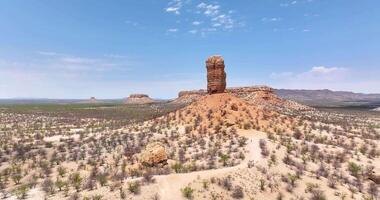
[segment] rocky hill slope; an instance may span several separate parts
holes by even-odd
[[[273,110],[312,110],[313,108],[303,105],[291,100],[286,100],[279,97],[275,94],[273,89],[269,87],[265,86],[254,86],[250,87],[243,87],[227,88],[225,92],[234,96],[240,98],[250,104],[259,107]],[[193,102],[199,99],[207,94],[207,90],[195,90],[193,91],[181,91],[178,96],[180,96],[172,103],[176,103],[187,104]]]
[[[182,126],[189,130],[184,131],[187,132],[193,132],[193,131],[201,133],[210,132],[218,132],[222,129],[233,127],[240,129],[251,129],[262,130],[267,129],[273,126],[275,120],[279,120],[277,124],[287,125],[288,117],[281,115],[274,110],[270,110],[260,106],[256,106],[241,98],[229,93],[221,93],[219,94],[207,95],[201,96],[195,101],[189,105],[175,112],[171,113],[164,117],[161,117],[160,121],[166,123],[170,123],[176,126]],[[284,123],[280,123],[281,120]]]

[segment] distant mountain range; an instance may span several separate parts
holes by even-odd
[[[285,89],[275,89],[275,93],[282,98],[291,100],[311,106],[324,107],[349,106],[362,106],[366,107],[370,109],[376,109],[380,110],[380,94],[368,94],[348,92],[344,91],[320,90],[307,90]],[[87,103],[94,103],[94,100],[88,99],[39,99],[18,98],[13,99],[0,99],[0,104],[64,104]],[[102,99],[100,100],[96,100],[97,103],[122,103],[124,99]],[[160,99],[155,101],[161,102],[165,102],[165,100]]]
[[[313,106],[361,106],[380,107],[380,94],[369,94],[357,93],[342,91],[320,90],[304,90],[282,89],[276,89],[275,93],[283,98],[293,100],[305,104]]]

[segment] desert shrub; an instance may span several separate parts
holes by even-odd
[[[76,193],[72,194],[69,199],[70,200],[79,200],[80,199],[80,195],[77,191]]]
[[[66,173],[67,170],[65,170],[67,169],[61,166],[60,165],[57,169],[59,176],[64,177]]]
[[[108,180],[108,175],[105,173],[99,173],[96,177],[96,179],[99,183],[101,186],[105,186],[107,184]]]
[[[133,182],[132,182],[128,184],[128,189],[131,193],[136,194],[138,194],[140,191],[140,183],[137,181]]]
[[[172,165],[171,168],[177,173],[178,173],[182,172],[183,168],[183,165],[180,163],[176,163]]]
[[[357,164],[353,162],[349,162],[348,166],[348,170],[349,170],[352,176],[357,177],[359,176],[361,169],[361,167]]]
[[[46,178],[43,182],[42,184],[42,188],[45,193],[49,194],[53,194],[55,191],[55,187],[53,186],[55,186],[53,182],[50,178]]]
[[[181,191],[184,197],[188,199],[192,199],[193,197],[194,188],[193,190],[192,188],[188,186],[186,187],[181,189]]]
[[[126,193],[123,189],[124,188],[120,187],[119,192],[121,200],[122,198],[123,200],[127,198],[127,194]]]
[[[226,166],[227,164],[227,162],[230,158],[230,156],[226,154],[221,154],[219,155],[220,159],[219,161],[223,163],[223,166]]]
[[[311,194],[311,200],[327,200],[327,199],[323,191],[318,189],[316,189],[312,191]]]
[[[284,196],[280,191],[277,196],[276,200],[283,200],[284,198]]]
[[[23,184],[25,185],[20,185],[20,186],[14,189],[12,193],[19,199],[25,199],[27,196],[27,192],[28,192],[30,188],[29,189],[28,185],[27,185]]]
[[[260,179],[260,189],[261,191],[265,191],[266,182],[265,179]]]
[[[229,191],[232,189],[232,185],[231,178],[230,176],[223,178],[217,183],[225,189]]]
[[[83,179],[80,174],[80,173],[77,172],[70,175],[70,181],[73,186],[77,191],[78,193],[80,189],[82,184]]]
[[[151,170],[149,170],[144,173],[143,174],[143,178],[144,182],[148,183],[152,183],[154,182],[154,178],[153,173]]]
[[[240,199],[244,198],[244,192],[242,187],[240,186],[235,186],[234,190],[233,188],[232,197],[235,199]]]
[[[57,178],[56,182],[54,183],[56,187],[57,187],[59,191],[63,191],[62,190],[67,184],[67,182],[60,180],[62,179]]]
[[[103,196],[98,194],[97,195],[93,195],[92,198],[92,200],[99,200],[103,199]]]
[[[371,195],[373,199],[377,199],[379,191],[378,189],[378,185],[376,183],[372,182],[371,182],[368,187],[368,193]]]

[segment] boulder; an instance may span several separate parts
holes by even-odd
[[[156,166],[162,164],[166,164],[168,159],[168,158],[165,147],[162,143],[156,142],[152,143],[151,143],[146,146],[144,151],[140,154],[140,161],[142,164],[142,165],[150,167]]]
[[[207,73],[207,90],[208,94],[211,94],[224,93],[226,88],[226,74],[224,70],[225,69],[224,60],[221,56],[212,56],[207,59],[206,63]]]

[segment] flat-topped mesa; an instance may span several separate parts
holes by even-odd
[[[145,94],[132,94],[128,97],[131,98],[149,98],[149,96]]]
[[[234,87],[228,88],[226,89],[227,93],[237,94],[244,93],[259,92],[259,91],[261,92],[274,93],[274,92],[273,88],[263,85],[259,85],[261,86],[257,86],[239,87]]]
[[[262,92],[270,93],[274,93],[274,89],[268,86],[264,86],[259,85],[261,86],[256,86],[238,87],[233,87],[227,88],[226,87],[225,92],[228,93],[235,95],[240,95],[249,93]],[[202,89],[200,90],[181,91],[180,91],[178,95],[178,97],[182,97],[190,95],[198,95],[203,96],[207,94],[207,91]]]
[[[184,91],[180,91],[178,95],[178,97],[180,97],[192,95],[202,95],[202,96],[207,94],[207,91],[202,89],[200,90]]]
[[[211,94],[224,93],[226,88],[226,74],[224,70],[225,69],[224,60],[221,56],[212,56],[208,58],[206,62],[207,74],[207,90],[208,94]]]
[[[143,94],[132,94],[126,99],[125,103],[128,104],[141,104],[152,103],[155,101],[148,96],[149,95]]]

